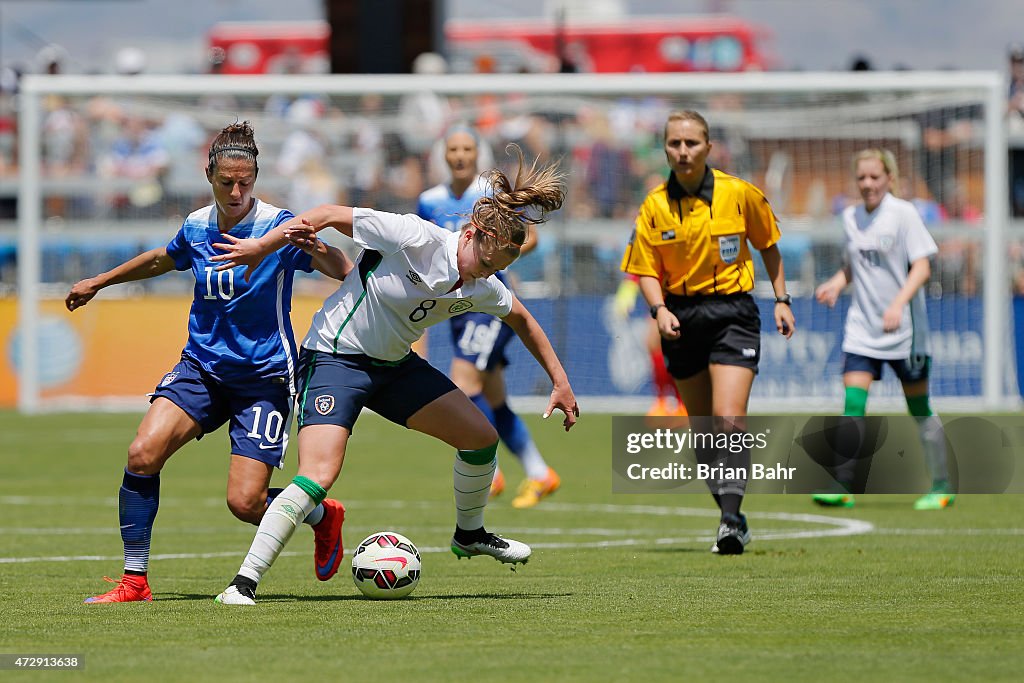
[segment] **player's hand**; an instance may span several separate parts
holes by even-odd
[[[835,305],[841,292],[842,288],[829,281],[822,284],[815,291],[815,297],[817,301],[831,308]]]
[[[568,432],[577,421],[579,414],[579,409],[575,398],[571,388],[567,385],[563,386],[555,386],[552,391],[549,403],[542,417],[546,419],[553,413],[555,409],[561,410],[565,415],[563,422],[564,429]]]
[[[229,243],[216,243],[211,246],[225,253],[214,256],[209,260],[219,263],[215,270],[220,271],[228,270],[241,265],[247,267],[244,276],[247,282],[250,278],[251,274],[262,261],[265,255],[258,239],[254,238],[247,238],[241,239],[223,232],[220,237],[226,239]]]
[[[882,323],[884,332],[891,333],[898,331],[901,324],[903,312],[903,306],[894,303],[887,308],[883,315]]]
[[[92,278],[87,278],[73,285],[65,299],[65,304],[68,310],[72,311],[85,305],[98,293],[99,289]]]
[[[774,313],[774,315],[777,331],[788,339],[791,338],[795,330],[795,318],[790,305],[780,303],[776,303]]]
[[[315,230],[307,221],[303,220],[302,224],[284,230],[284,234],[291,244],[297,247],[308,254],[312,255],[317,252],[319,243]]]

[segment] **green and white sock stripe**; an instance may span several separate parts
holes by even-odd
[[[458,459],[470,464],[477,465],[482,465],[494,460],[497,452],[498,443],[497,440],[494,444],[477,450],[458,450],[457,455]]]
[[[453,468],[453,485],[456,507],[457,524],[460,528],[470,530],[483,527],[484,510],[488,501],[491,483],[497,466],[496,454],[497,442],[493,445],[476,451],[458,451]]]
[[[297,486],[309,495],[313,500],[315,505],[319,505],[326,497],[327,491],[310,479],[300,475],[293,478],[292,483]]]

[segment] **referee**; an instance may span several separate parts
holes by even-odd
[[[623,257],[621,270],[638,276],[641,291],[658,326],[667,367],[691,416],[691,427],[698,432],[721,431],[729,433],[744,432],[749,396],[760,358],[760,312],[750,292],[754,284],[751,246],[759,251],[775,293],[774,320],[779,333],[789,338],[796,328],[777,242],[781,236],[765,194],[748,182],[707,166],[707,157],[712,148],[707,121],[696,111],[675,111],[668,116],[665,127],[665,154],[671,170],[667,180],[648,194],[640,209],[633,235]],[[751,538],[745,516],[739,512],[747,482],[745,478],[715,478],[707,481],[722,514],[713,553],[740,555]],[[736,467],[749,466],[749,449],[737,455],[725,449],[697,449],[698,461]]]

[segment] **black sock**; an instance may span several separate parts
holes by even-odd
[[[257,582],[249,578],[239,574],[230,583],[238,588],[246,588],[254,594],[258,585]]]
[[[736,494],[723,494],[719,496],[719,505],[723,515],[727,514],[731,514],[738,517],[740,513],[739,511],[743,498],[743,496]]]
[[[455,542],[465,545],[475,543],[484,539],[488,535],[483,526],[474,530],[465,530],[457,526],[454,535]]]
[[[146,577],[148,572],[144,571],[130,570],[127,569],[123,571],[125,575],[129,575]]]

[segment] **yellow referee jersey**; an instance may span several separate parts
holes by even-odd
[[[621,269],[628,273],[659,278],[665,292],[684,296],[740,293],[750,291],[755,283],[749,244],[760,251],[775,244],[781,236],[772,210],[763,193],[753,185],[741,179],[708,167],[696,196],[688,194],[671,172],[667,181],[650,192],[641,206],[635,229],[622,261]]]

